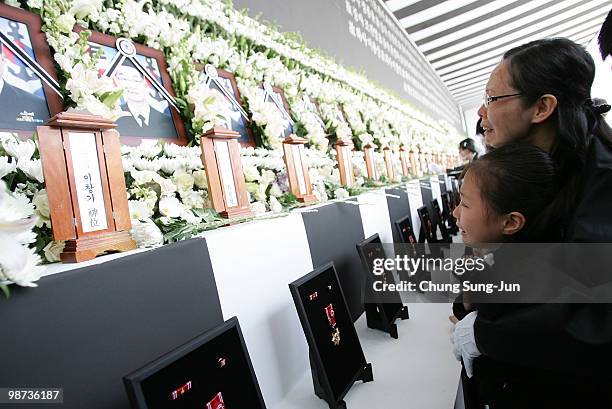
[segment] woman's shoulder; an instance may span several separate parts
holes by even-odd
[[[567,241],[588,242],[612,242],[612,147],[595,136],[591,143],[586,174],[584,180],[584,184],[581,197],[568,233]]]

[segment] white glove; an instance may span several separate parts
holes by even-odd
[[[473,311],[467,315],[455,325],[453,334],[451,336],[451,342],[453,345],[453,351],[458,361],[462,360],[468,377],[471,378],[473,375],[473,359],[483,354],[478,349],[476,344],[474,332],[474,323],[477,316],[477,311]]]

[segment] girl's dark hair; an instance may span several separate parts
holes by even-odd
[[[530,144],[524,143],[511,143],[493,150],[466,166],[464,173],[476,178],[477,183],[480,187],[481,195],[489,210],[500,215],[507,214],[511,212],[519,212],[525,216],[526,223],[522,230],[508,239],[512,241],[527,242],[550,241],[558,241],[560,234],[546,221],[541,217],[547,206],[557,193],[555,165],[551,157],[544,151]]]
[[[610,55],[612,55],[612,9],[608,14],[600,30],[598,37],[599,46],[602,58],[604,60]]]
[[[534,41],[509,50],[505,53],[503,59],[507,62],[511,78],[511,84],[519,93],[524,106],[532,106],[543,94],[553,94],[558,102],[556,109],[548,120],[556,131],[556,141],[551,153],[557,168],[557,175],[564,183],[562,189],[551,204],[550,214],[561,215],[561,219],[567,221],[576,207],[582,187],[587,158],[587,152],[593,136],[598,137],[603,143],[612,148],[612,131],[597,108],[593,104],[590,98],[590,92],[595,73],[595,65],[591,56],[579,45],[568,39],[562,38],[554,38]]]
[[[475,143],[473,139],[469,138],[466,138],[459,143],[459,149],[462,150],[468,150],[472,152],[472,153],[476,153]]]

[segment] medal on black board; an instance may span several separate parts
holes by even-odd
[[[226,409],[221,392],[218,392],[213,398],[213,399],[206,404],[206,409]]]
[[[341,338],[340,337],[340,332],[335,319],[335,312],[332,304],[330,304],[325,308],[325,312],[329,323],[332,328],[332,339],[331,337],[332,342],[335,346],[339,346]]]

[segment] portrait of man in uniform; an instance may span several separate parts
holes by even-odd
[[[112,77],[116,85],[124,90],[122,97],[121,105],[124,115],[117,120],[118,132],[122,135],[157,138],[162,137],[177,137],[177,132],[170,111],[169,104],[164,100],[154,98],[155,91],[136,67],[127,59],[122,66],[117,67]]]
[[[230,120],[229,123],[226,124],[227,128],[240,133],[240,142],[245,142],[249,140],[249,136],[247,132],[246,121],[239,110],[222,91],[214,81],[211,81],[210,85],[211,89],[220,93],[224,100],[226,105],[226,112]],[[230,79],[219,76],[217,79],[229,94],[234,96],[234,90]]]
[[[268,94],[268,101],[274,103],[275,103],[281,114],[283,127],[284,128],[283,137],[287,137],[294,132],[292,121],[286,109],[285,109],[283,96],[278,92],[276,90],[272,90],[272,92]]]
[[[46,101],[41,79],[14,54],[10,51],[4,43],[0,43],[0,107],[0,129],[11,130],[35,131],[37,126],[41,125],[50,118],[49,108]],[[24,52],[34,58],[27,28],[25,24],[0,17],[0,30],[10,39],[15,47],[19,46]]]

